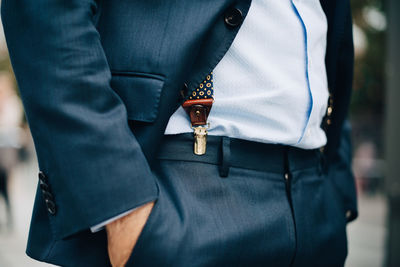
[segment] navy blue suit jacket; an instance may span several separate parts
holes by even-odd
[[[8,48],[36,148],[40,170],[45,174],[36,196],[27,253],[37,259],[57,262],[57,251],[71,251],[70,256],[100,257],[86,250],[100,242],[104,245],[104,233],[92,234],[87,231],[90,227],[158,197],[158,191],[151,168],[153,159],[169,118],[181,103],[180,92],[185,82],[192,90],[214,68],[228,50],[241,25],[227,22],[231,8],[239,9],[244,19],[251,4],[251,0],[73,0],[3,0],[1,10]],[[354,182],[350,167],[351,151],[348,127],[343,127],[348,111],[352,84],[353,52],[352,30],[349,0],[320,0],[328,19],[328,43],[326,61],[329,85],[334,97],[334,110],[332,124],[328,130],[328,144],[325,151],[331,177],[342,194],[344,206],[352,211],[349,221],[357,217]]]

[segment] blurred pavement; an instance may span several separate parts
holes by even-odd
[[[387,228],[386,221],[386,200],[382,195],[378,194],[373,196],[360,195],[359,200],[359,216],[357,220],[349,224],[348,229],[349,255],[348,257],[346,267],[383,267],[384,265],[386,229]]]

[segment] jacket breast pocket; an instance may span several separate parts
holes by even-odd
[[[152,122],[157,118],[161,94],[164,84],[165,78],[161,75],[145,73],[127,72],[112,71],[111,87],[120,97],[126,107],[128,118],[129,120],[133,120],[145,122]]]

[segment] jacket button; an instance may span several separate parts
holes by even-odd
[[[54,215],[56,212],[56,208],[55,204],[52,200],[48,199],[45,199],[46,204],[47,208],[47,211],[52,215]]]
[[[353,215],[352,211],[351,210],[347,210],[346,213],[346,219],[349,220],[350,220]]]
[[[232,27],[236,27],[240,25],[242,23],[243,19],[243,15],[241,11],[239,9],[235,8],[230,8],[225,14],[225,22],[228,26]]]

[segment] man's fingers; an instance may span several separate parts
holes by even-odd
[[[124,266],[128,260],[139,237],[149,216],[154,205],[154,201],[145,204],[139,207],[127,215],[111,223],[106,226],[107,231],[108,245],[108,251],[110,259],[112,266],[117,267]]]

